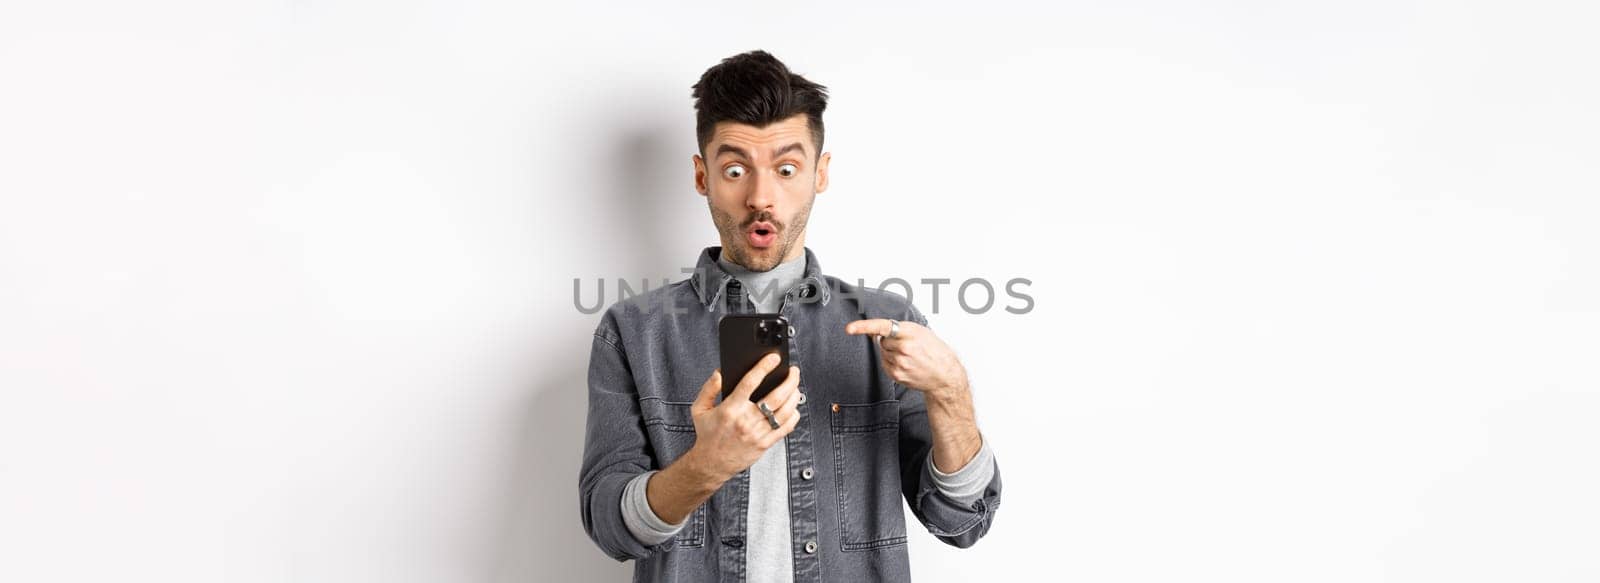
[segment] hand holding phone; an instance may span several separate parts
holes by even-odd
[[[717,402],[724,385],[721,370],[714,370],[702,386],[691,408],[695,427],[696,439],[693,447],[660,475],[667,476],[683,463],[685,467],[696,468],[697,475],[710,476],[719,484],[750,467],[769,449],[794,430],[800,419],[798,405],[803,396],[798,389],[802,377],[798,367],[790,366],[782,382],[760,403],[766,403],[773,412],[769,417],[745,397],[753,393],[760,381],[778,370],[779,355],[775,352],[764,355],[735,385],[733,394]],[[758,426],[759,421],[773,426],[770,431]]]

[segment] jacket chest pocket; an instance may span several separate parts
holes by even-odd
[[[660,468],[664,468],[687,452],[695,443],[696,437],[690,403],[669,402],[656,398],[647,398],[640,401],[643,420],[647,434]],[[681,548],[703,547],[705,538],[707,509],[708,502],[703,503],[690,514],[684,527],[676,536],[677,546]]]
[[[862,551],[905,544],[906,540],[898,451],[900,403],[897,399],[864,404],[836,403],[830,406],[830,422],[833,439],[836,491],[841,528],[843,551]]]

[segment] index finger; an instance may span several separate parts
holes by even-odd
[[[890,319],[869,319],[854,321],[846,325],[845,332],[850,335],[862,335],[867,334],[887,337],[891,332],[892,325]]]
[[[775,351],[766,355],[742,378],[724,402],[734,401],[748,403],[752,394],[770,372],[776,368],[781,360]]]
[[[775,403],[780,405],[786,401],[790,395],[798,390],[799,376],[800,371],[798,366],[790,365],[787,376],[784,381],[772,390],[763,400],[771,405]],[[772,406],[773,411],[779,407]]]

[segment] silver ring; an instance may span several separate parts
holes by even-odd
[[[891,329],[888,338],[897,338],[899,328],[898,321],[890,319]]]
[[[766,418],[771,428],[775,430],[780,428],[780,425],[775,418],[774,412],[767,406],[765,402],[757,401],[758,408]]]

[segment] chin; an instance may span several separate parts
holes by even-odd
[[[751,264],[746,267],[753,271],[762,272],[769,271],[777,266],[779,262],[777,257],[763,254],[760,254],[749,257]]]
[[[746,266],[749,270],[762,272],[769,271],[782,262],[783,256],[782,250],[775,246],[765,249],[747,248],[745,252],[745,256],[751,264]]]

